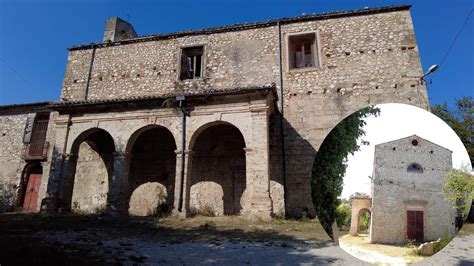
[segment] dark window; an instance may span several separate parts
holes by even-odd
[[[202,77],[202,68],[203,46],[195,47],[186,48],[182,49],[181,60],[181,65],[180,78],[181,80],[190,79],[194,79]]]
[[[420,164],[412,163],[414,164],[410,164],[407,169],[407,172],[414,173],[423,173],[423,169]]]
[[[290,69],[295,68],[303,68],[314,67],[318,66],[318,60],[316,42],[316,35],[314,32],[309,34],[305,34],[290,36],[289,39],[289,61]]]
[[[418,141],[416,140],[412,140],[412,144],[413,146],[417,146],[418,145]]]

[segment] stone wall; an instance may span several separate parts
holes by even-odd
[[[406,210],[420,210],[424,212],[424,236],[426,241],[442,238],[446,234],[454,237],[455,229],[455,210],[445,199],[441,191],[444,182],[447,178],[446,174],[452,167],[452,152],[442,147],[416,136],[412,136],[402,139],[377,145],[376,144],[372,190],[372,217],[371,242],[407,242],[407,223]],[[408,166],[414,163],[418,164],[424,169],[422,173],[407,172]],[[412,144],[413,139],[417,141],[417,146]]]
[[[73,212],[82,213],[96,213],[105,211],[107,203],[107,199],[109,187],[109,171],[111,171],[110,166],[112,162],[103,160],[100,153],[94,148],[94,143],[89,143],[85,141],[80,144],[79,149],[74,180],[72,198],[72,204],[71,208]]]
[[[395,11],[294,22],[281,24],[283,96],[279,94],[278,100],[283,102],[283,123],[280,122],[280,114],[270,117],[270,130],[271,190],[280,197],[271,198],[273,206],[281,206],[286,190],[286,213],[291,216],[301,216],[303,212],[314,214],[311,201],[310,180],[311,170],[317,150],[330,130],[345,117],[366,106],[389,102],[406,103],[428,109],[426,89],[415,77],[423,74],[409,9],[404,8]],[[71,48],[62,91],[62,100],[101,99],[199,93],[207,90],[234,89],[259,86],[275,83],[280,91],[278,27],[275,23],[264,27],[200,34],[192,34],[140,42],[96,47]],[[288,35],[315,31],[318,36],[317,48],[321,64],[317,67],[293,70],[288,67]],[[204,45],[204,70],[202,79],[179,81],[180,48],[195,45]],[[94,57],[87,98],[85,94],[91,60],[94,48]],[[284,176],[281,155],[285,154],[286,171]],[[284,134],[282,142],[280,131],[282,125]],[[286,188],[280,185],[285,181]]]
[[[22,113],[24,114],[1,115],[0,118],[0,196],[0,212],[10,211],[15,207],[18,188],[20,184],[21,174],[26,163],[21,157],[23,146],[23,134],[28,114]]]

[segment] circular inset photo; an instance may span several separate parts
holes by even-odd
[[[472,205],[473,187],[472,165],[467,151],[461,140],[452,128],[434,114],[414,106],[399,104],[381,104],[362,109],[341,121],[326,138],[318,151],[313,168],[312,185],[312,195],[316,213],[322,225],[343,250],[363,261],[379,264],[401,264],[419,262],[438,252],[451,241],[462,227]]]

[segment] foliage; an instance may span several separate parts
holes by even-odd
[[[362,212],[359,218],[360,220],[359,225],[359,229],[360,231],[364,231],[368,230],[370,222],[370,216],[368,212]]]
[[[337,224],[339,227],[344,226],[350,226],[351,218],[352,211],[350,206],[346,203],[342,202],[336,209],[336,220]]]
[[[462,221],[466,217],[474,195],[474,176],[466,170],[453,170],[447,173],[448,177],[445,182],[443,188],[443,193],[448,201],[451,202],[452,206],[458,208]]]
[[[436,115],[446,122],[456,133],[459,137],[465,146],[468,152],[471,162],[471,164],[474,163],[474,116],[473,118],[474,110],[474,100],[472,96],[467,96],[461,99],[457,99],[455,103],[456,107],[456,111],[450,110],[445,102],[443,105],[435,105],[431,107],[432,113]]]
[[[433,254],[437,253],[438,252],[442,249],[447,245],[449,244],[449,243],[453,238],[454,237],[450,237],[448,233],[446,231],[443,236],[440,240],[440,241],[435,243],[433,246]]]
[[[347,166],[347,156],[359,150],[360,146],[369,143],[363,140],[358,144],[358,139],[366,134],[363,128],[366,124],[363,119],[371,115],[377,116],[380,112],[380,108],[368,107],[358,111],[347,117],[342,121],[331,131],[322,144],[315,159],[313,166],[311,182],[312,198],[316,213],[322,225],[328,234],[332,236],[331,224],[336,220],[336,210],[341,201],[336,198],[341,194],[343,187],[343,179]]]

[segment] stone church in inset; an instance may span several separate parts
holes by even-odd
[[[429,241],[441,238],[445,235],[454,236],[455,232],[455,219],[456,211],[445,198],[442,192],[443,184],[447,177],[446,173],[452,169],[452,151],[431,142],[418,136],[414,135],[408,137],[380,144],[375,146],[374,170],[372,184],[372,192],[371,225],[370,236],[371,242],[380,243],[401,243],[409,240],[424,241]]]

